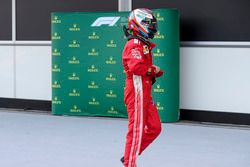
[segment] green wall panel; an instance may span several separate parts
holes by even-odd
[[[127,113],[123,101],[123,92],[125,84],[125,75],[123,71],[121,57],[122,51],[126,40],[123,35],[122,26],[127,24],[127,12],[86,13],[82,12],[77,12],[73,13],[53,13],[51,18],[52,30],[52,113],[56,115],[71,115],[94,116],[127,117]],[[165,75],[157,80],[152,90],[153,96],[161,117],[162,122],[176,122],[179,118],[179,14],[177,10],[169,9],[159,9],[154,11],[159,23],[159,31],[153,41],[157,46],[153,52],[154,63],[159,66],[165,71]]]

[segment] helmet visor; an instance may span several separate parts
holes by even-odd
[[[142,23],[148,27],[148,29],[154,33],[156,33],[158,28],[158,26],[157,21],[155,17],[152,18],[154,19],[146,18],[143,20],[142,19]]]

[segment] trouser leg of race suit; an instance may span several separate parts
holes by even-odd
[[[141,115],[142,113],[135,109],[134,102],[130,102],[132,103],[127,104],[128,118],[128,131],[126,139],[125,151],[124,158],[124,167],[136,167],[136,157],[138,156],[140,148],[139,149],[140,145],[139,141],[140,139],[140,134],[142,134],[142,129],[140,125],[141,124],[143,123],[143,119],[141,119]]]
[[[148,102],[145,101],[143,107],[143,111],[142,113],[134,107],[134,103],[131,103],[127,106],[129,123],[128,128],[128,132],[126,141],[126,145],[124,159],[124,166],[127,167],[135,167],[136,159],[136,157],[142,153],[149,144],[153,142],[153,141],[160,133],[161,129],[161,125],[160,120],[156,106],[153,104],[152,99]]]
[[[151,98],[150,103],[150,104],[149,104],[146,109],[146,114],[145,112],[146,117],[144,119],[145,124],[144,128],[144,132],[142,135],[142,140],[139,155],[141,155],[141,154],[149,145],[150,144],[155,140],[160,133],[161,131],[161,124],[159,115],[155,104]]]

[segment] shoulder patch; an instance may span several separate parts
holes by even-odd
[[[149,50],[148,45],[143,45],[143,52],[144,54],[148,54],[149,52]]]
[[[139,40],[138,39],[134,39],[134,44],[139,44]]]

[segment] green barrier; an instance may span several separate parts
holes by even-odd
[[[122,51],[126,40],[123,35],[122,26],[127,24],[127,20],[128,12],[85,13],[81,12],[74,13],[53,13],[51,18],[52,30],[52,113],[56,115],[73,115],[94,116],[127,117],[126,108],[123,101],[123,92],[125,84],[125,76],[122,65],[121,58]],[[179,15],[177,10],[167,9],[159,9],[154,11],[158,21],[159,31],[153,41],[157,46],[154,50],[153,55],[154,63],[159,66],[165,71],[165,75],[157,80],[153,88],[153,96],[159,112],[162,122],[173,122],[179,120]]]

